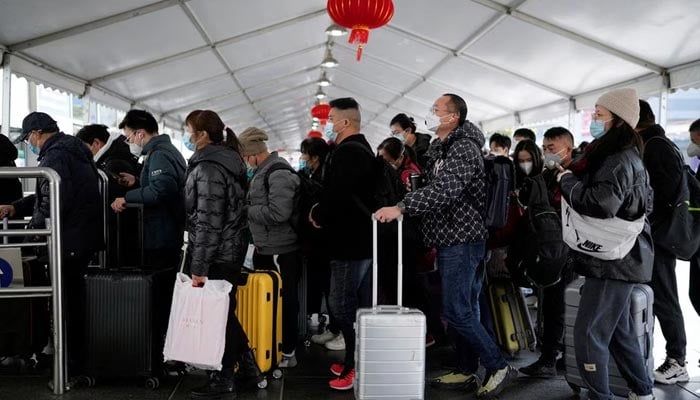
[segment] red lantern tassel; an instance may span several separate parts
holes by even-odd
[[[357,61],[359,62],[361,59],[361,58],[363,51],[363,46],[361,43],[359,46],[358,44],[356,60]]]
[[[360,62],[363,51],[363,46],[368,42],[369,34],[369,27],[360,25],[355,25],[352,30],[348,41],[352,44],[358,44],[357,57],[355,58]]]

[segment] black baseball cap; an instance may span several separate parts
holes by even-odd
[[[14,143],[20,143],[26,139],[30,132],[37,130],[44,132],[57,132],[59,129],[56,121],[52,117],[45,113],[41,112],[32,112],[23,119],[22,126],[22,134],[16,139]]]

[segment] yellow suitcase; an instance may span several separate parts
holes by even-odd
[[[246,272],[242,274],[236,296],[237,301],[236,314],[249,340],[249,344],[254,353],[258,366],[263,373],[270,371],[277,366],[281,360],[282,326],[282,279],[277,271],[264,271]]]
[[[488,299],[490,303],[493,316],[494,329],[498,343],[503,350],[512,355],[522,350],[534,350],[536,345],[536,338],[533,327],[532,320],[526,305],[522,292],[512,282],[506,281],[496,281],[488,283]]]

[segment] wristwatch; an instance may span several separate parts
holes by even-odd
[[[406,207],[403,201],[399,201],[396,205],[396,207],[400,210],[401,214],[404,214],[406,209]]]

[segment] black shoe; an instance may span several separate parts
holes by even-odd
[[[521,367],[519,371],[524,374],[532,377],[547,378],[556,377],[557,375],[555,363],[549,363],[540,359],[528,366],[522,368]]]
[[[238,372],[236,375],[236,379],[240,386],[256,386],[261,389],[264,389],[267,385],[266,377],[262,374],[258,366],[252,351],[250,350],[242,354],[239,364]]]
[[[233,372],[229,369],[222,372],[215,371],[210,374],[208,383],[200,387],[193,389],[190,393],[190,398],[195,399],[221,399],[232,400],[237,398],[233,376]]]

